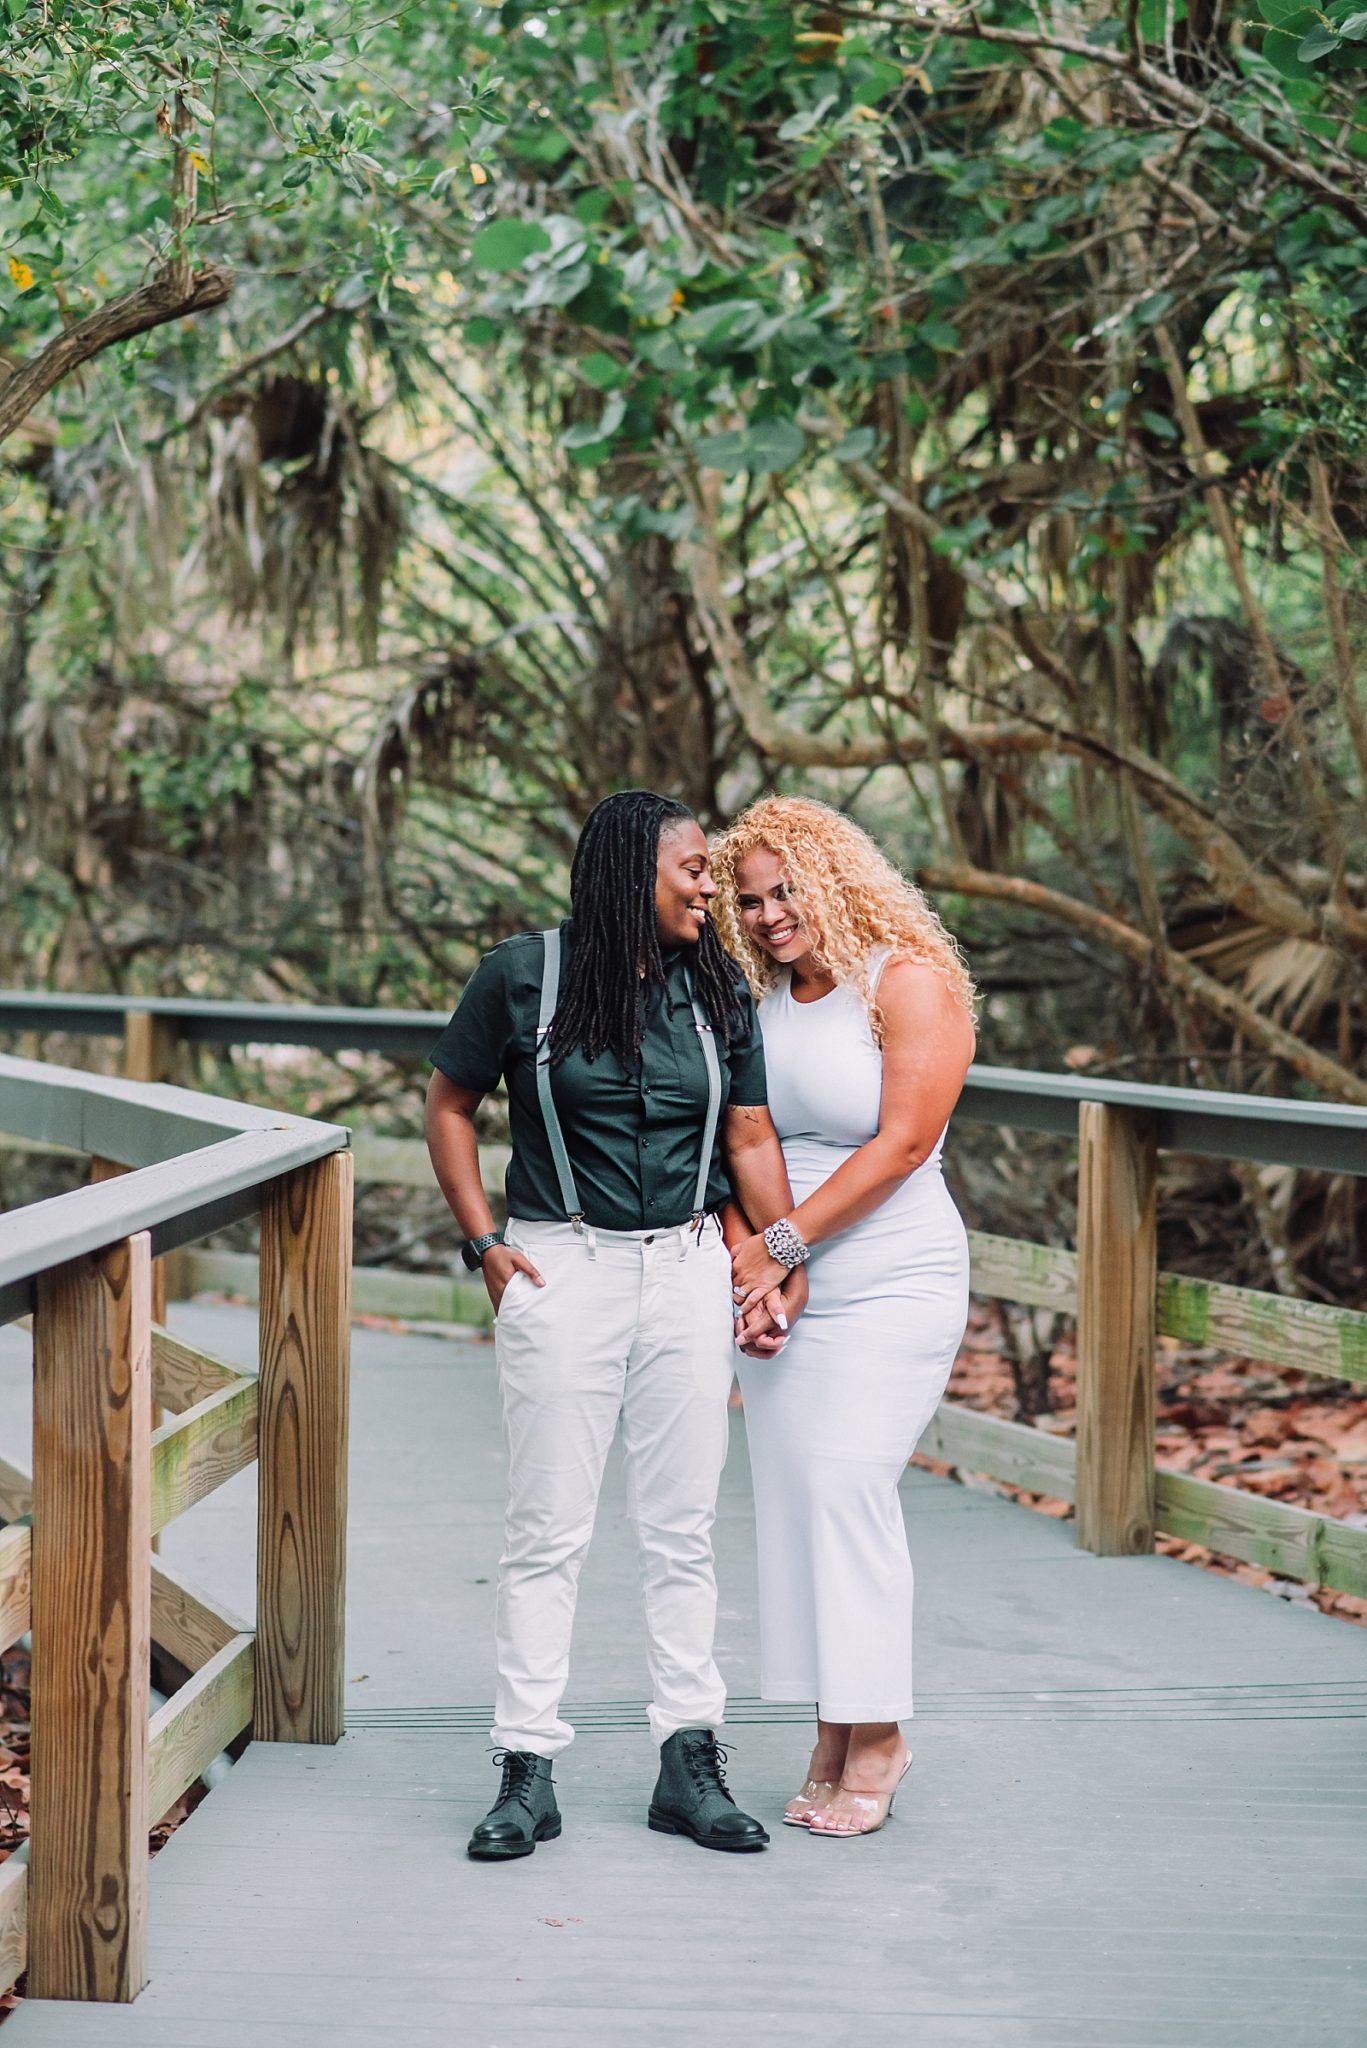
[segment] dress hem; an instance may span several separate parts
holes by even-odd
[[[818,1702],[814,1690],[809,1687],[783,1686],[761,1684],[760,1698],[767,1703],[811,1705],[814,1710],[820,1703],[822,1719],[847,1724],[863,1724],[886,1721],[896,1721],[914,1718],[913,1705],[861,1707],[851,1710],[842,1703]]]

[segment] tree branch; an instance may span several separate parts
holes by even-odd
[[[1169,770],[1135,748],[1109,742],[1095,733],[1074,731],[1041,718],[1030,718],[1062,751],[1106,761],[1115,770],[1130,769],[1149,806],[1163,816],[1200,858],[1229,902],[1270,927],[1327,944],[1350,958],[1367,951],[1367,917],[1340,894],[1323,907],[1308,906],[1284,882],[1255,868],[1239,844]],[[992,575],[971,562],[959,561],[955,566],[968,586],[982,596],[1031,665],[1054,682],[1068,703],[1082,694],[1067,667],[1037,637],[1033,620]],[[885,480],[865,461],[852,461],[843,466],[877,500],[895,511],[930,541],[944,531],[932,515]],[[812,434],[844,431],[837,417],[802,414],[798,422]],[[941,727],[940,743],[947,753],[954,752],[952,727]],[[760,717],[773,723],[756,684],[752,685]],[[869,765],[873,756],[867,758],[834,765]],[[899,750],[889,750],[884,758],[901,759]],[[802,765],[809,765],[817,758],[809,753]]]
[[[1274,1058],[1285,1063],[1332,1100],[1367,1106],[1367,1081],[1270,1020],[1248,1000],[1170,948],[1159,957],[1152,942],[1134,927],[1063,893],[1020,878],[1003,876],[966,865],[918,869],[916,880],[924,888],[1010,902],[1018,908],[1047,915],[1097,939],[1170,984],[1201,1009],[1235,1029]]]
[[[234,273],[224,266],[210,265],[188,277],[184,290],[178,290],[173,274],[165,270],[150,282],[110,301],[67,328],[0,383],[0,443],[7,439],[48,392],[86,361],[118,343],[168,322],[225,303],[234,286]]]
[[[966,30],[992,43],[1024,49],[1043,49],[1083,58],[1120,74],[1154,100],[1217,132],[1342,216],[1361,234],[1367,234],[1367,204],[1346,192],[1309,163],[1298,160],[1243,125],[1216,104],[1128,50],[1124,52],[1089,43],[1081,38],[983,23],[972,11],[945,25],[960,35]],[[923,15],[907,17],[918,29],[926,26]]]
[[[805,730],[778,717],[770,708],[735,625],[724,594],[715,525],[717,486],[706,478],[693,492],[700,536],[689,551],[690,583],[699,621],[732,705],[753,745],[772,762],[795,767],[869,768],[927,759],[931,750],[925,733],[882,735],[841,740]],[[941,728],[941,751],[970,760],[980,753],[1032,753],[1054,749],[1057,743],[1050,731],[1034,724],[997,722],[962,729]]]

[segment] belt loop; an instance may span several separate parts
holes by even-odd
[[[575,1226],[580,1232],[585,1240],[590,1260],[596,1260],[597,1242],[597,1234],[594,1227],[579,1220]]]

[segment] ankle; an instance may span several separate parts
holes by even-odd
[[[829,1722],[818,1716],[816,1740],[811,1753],[809,1776],[815,1780],[837,1783],[843,1771],[853,1732],[849,1724]]]
[[[845,1760],[843,1780],[850,1789],[866,1789],[870,1786],[876,1787],[884,1778],[900,1769],[910,1751],[897,1724],[853,1728]]]

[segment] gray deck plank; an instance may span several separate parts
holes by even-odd
[[[921,1709],[911,1731],[917,1760],[896,1820],[868,1842],[821,1842],[779,1827],[765,1857],[728,1859],[648,1834],[642,1823],[654,1762],[644,1723],[643,1637],[620,1471],[613,1465],[584,1582],[572,1680],[584,1731],[558,1767],[566,1834],[525,1862],[495,1869],[469,1864],[462,1846],[493,1785],[484,1720],[501,1486],[493,1359],[488,1345],[356,1331],[347,1697],[358,1724],[335,1750],[256,1745],[153,1864],[149,1989],[127,2010],[26,2002],[7,2022],[6,2048],[440,2048],[776,2047],[776,2043],[951,2048],[1331,2048],[1367,2037],[1366,1633],[1166,1559],[1094,1560],[1073,1549],[1071,1529],[982,1493],[909,1472],[904,1491],[916,1565]],[[740,1416],[719,1518],[720,1657],[736,1695],[732,1777],[744,1801],[773,1819],[802,1773],[804,1731],[791,1711],[757,1703],[752,1530]],[[166,1532],[169,1560],[250,1613],[255,1492],[246,1473]],[[174,1312],[186,1336],[245,1364],[255,1356],[255,1316],[199,1304]],[[0,1444],[17,1456],[25,1425],[22,1338],[0,1332]]]

